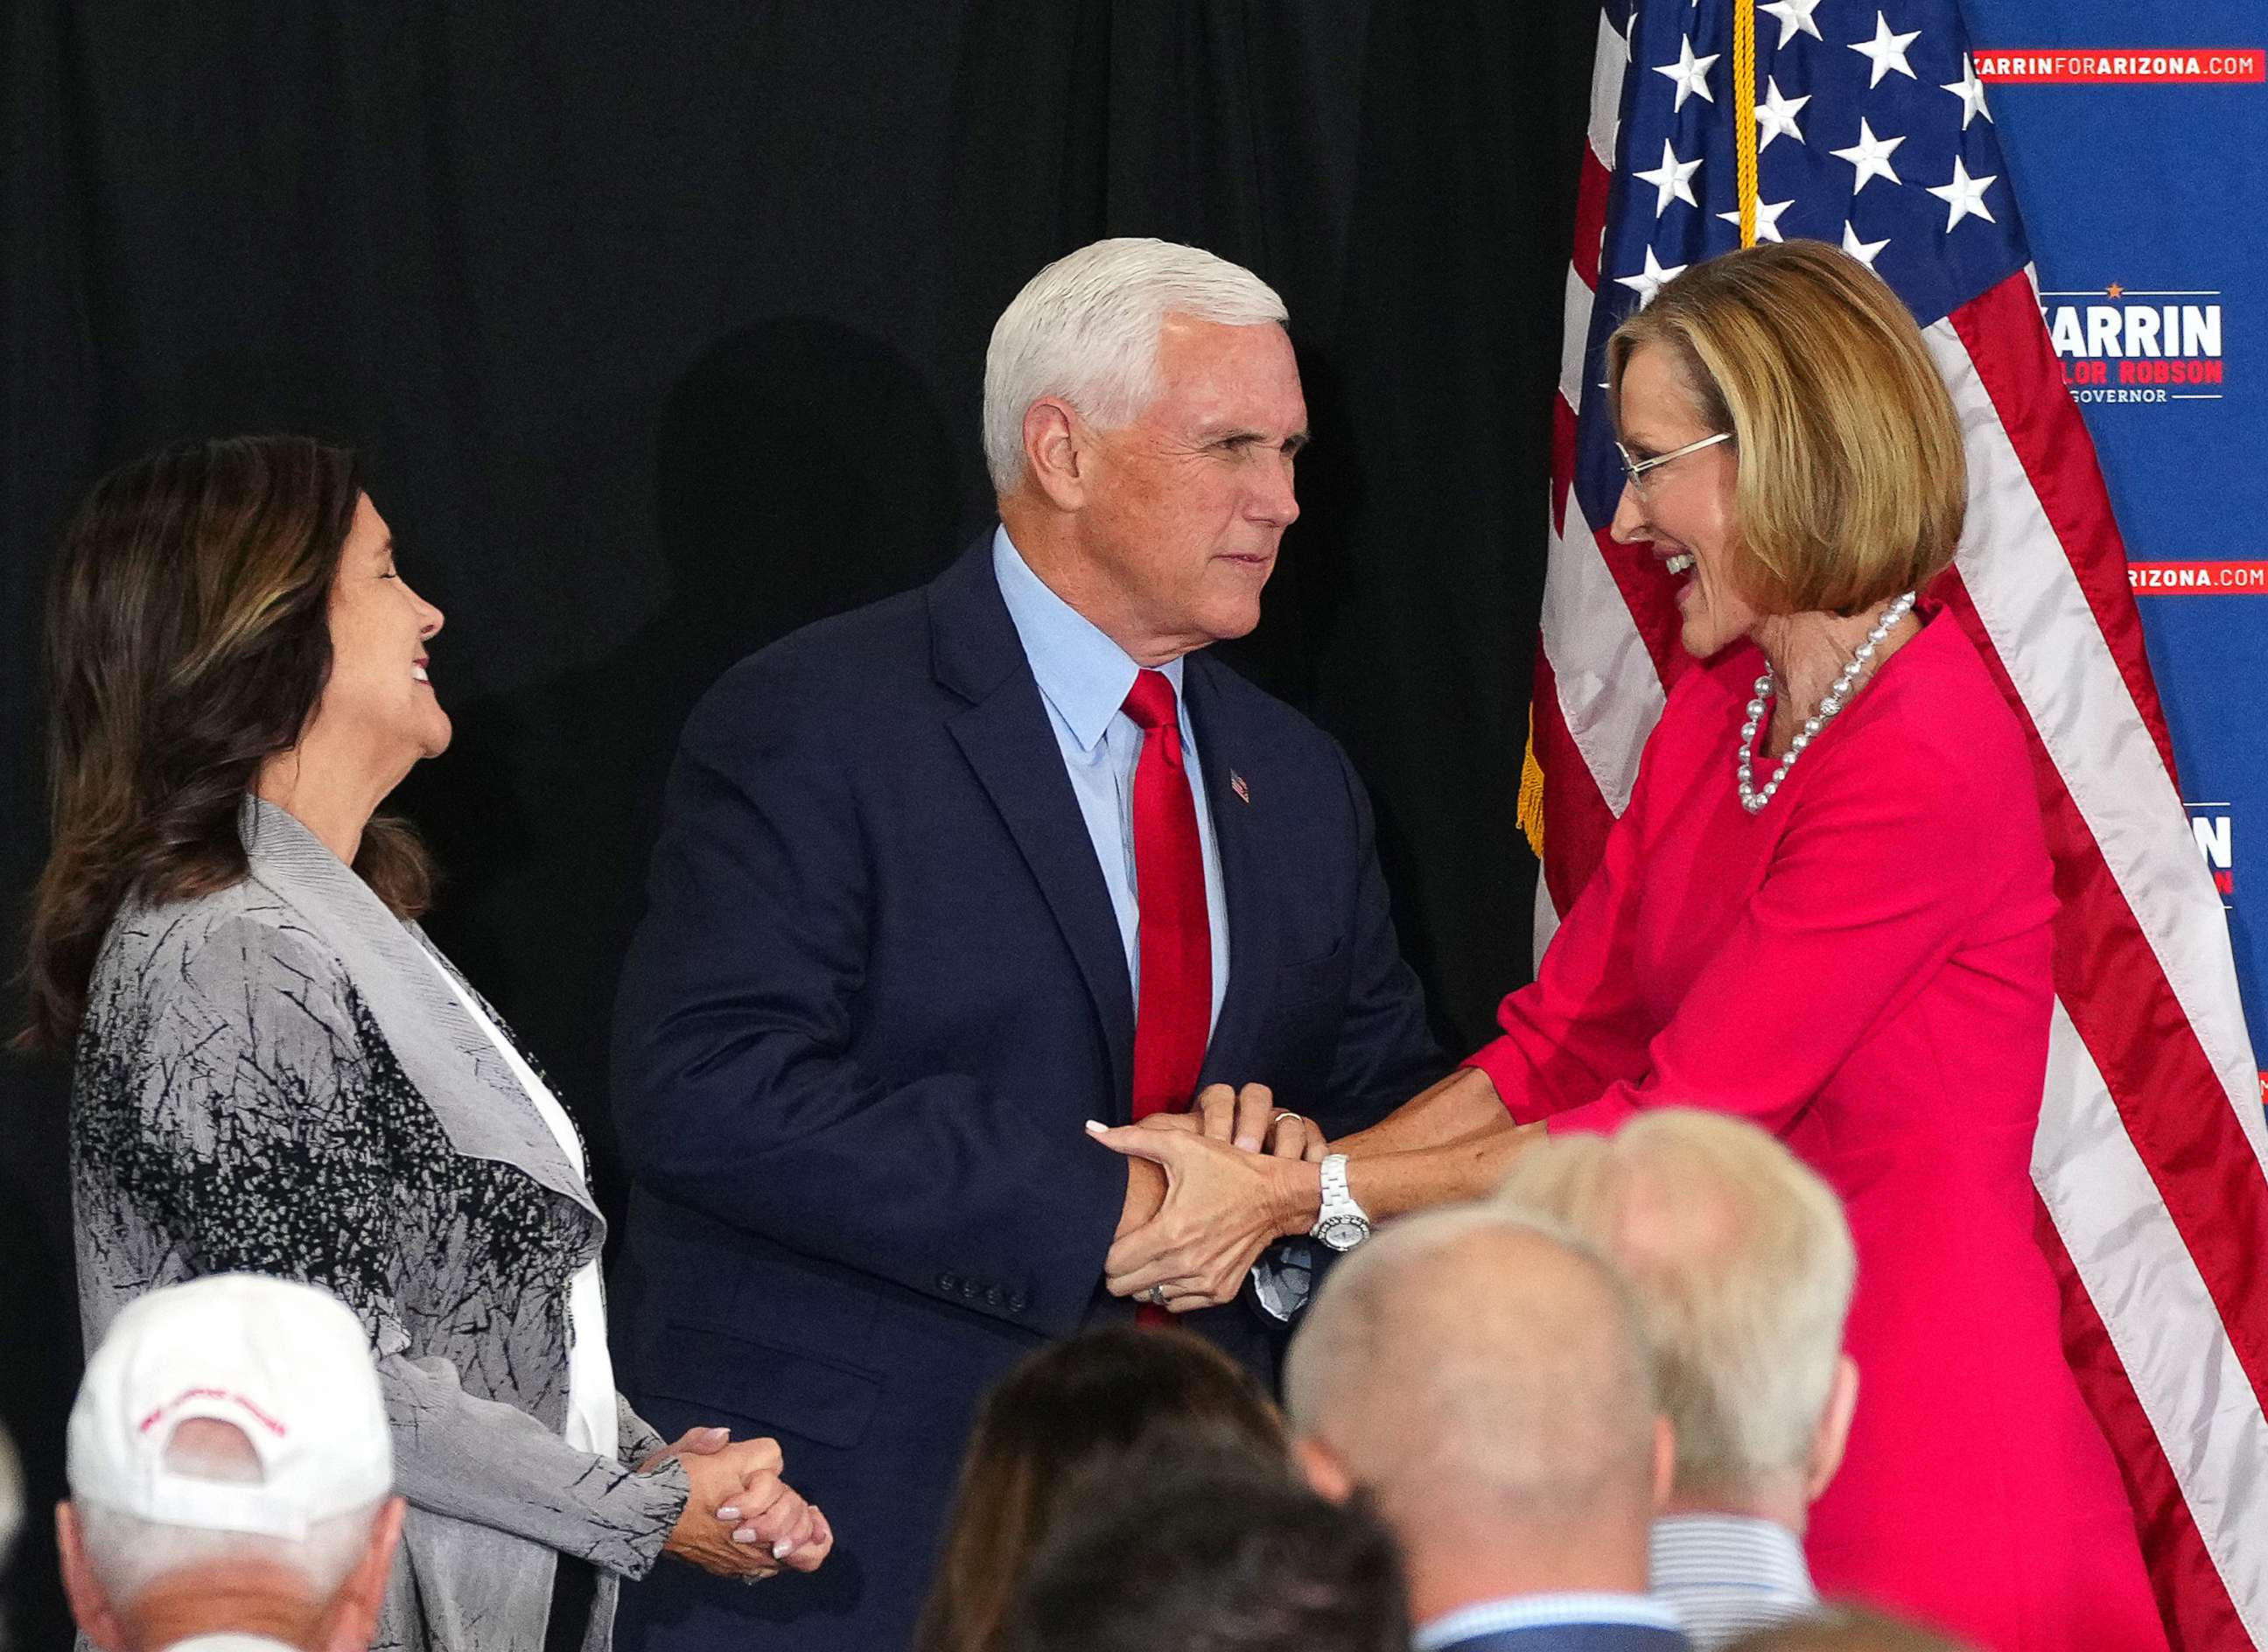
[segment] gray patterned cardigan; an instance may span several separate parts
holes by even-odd
[[[620,1400],[621,1462],[595,1457],[567,1446],[568,1280],[600,1248],[605,1225],[556,1138],[431,962],[441,956],[298,821],[272,805],[252,800],[241,817],[251,875],[226,891],[158,908],[129,903],[114,921],[97,964],[76,1060],[71,1139],[83,1329],[91,1347],[124,1302],[154,1287],[210,1272],[253,1270],[326,1287],[357,1312],[372,1339],[393,1433],[397,1486],[411,1505],[375,1644],[385,1652],[542,1652],[558,1554],[592,1562],[599,1584],[585,1652],[606,1652],[620,1582],[652,1568],[688,1493],[681,1466],[642,1477],[629,1467],[662,1443]]]

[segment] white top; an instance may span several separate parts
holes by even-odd
[[[168,1646],[165,1652],[297,1652],[291,1643],[248,1632],[225,1631],[199,1634]]]
[[[568,1294],[569,1360],[569,1402],[563,1437],[571,1446],[613,1460],[619,1457],[619,1427],[615,1377],[607,1337],[605,1305],[598,1258],[593,1257],[571,1280]],[[588,1178],[580,1140],[563,1106],[455,974],[434,962],[475,1024],[482,1028],[549,1129],[578,1176]]]

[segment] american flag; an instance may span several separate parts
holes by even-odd
[[[1774,0],[1738,16],[1750,0],[1605,0],[1598,37],[1556,415],[1550,555],[1534,699],[1532,784],[1521,811],[1544,860],[1536,923],[1539,951],[1594,868],[1682,659],[1671,588],[1645,547],[1617,547],[1606,533],[1623,481],[1603,402],[1603,342],[1616,324],[1689,264],[1742,244],[1743,171],[1756,239],[1821,239],[1865,261],[1910,304],[1948,383],[1964,430],[1971,477],[1963,550],[1933,594],[1978,642],[2030,738],[2061,896],[2052,1056],[2033,1164],[2041,1242],[2063,1286],[2066,1350],[2124,1472],[2163,1611],[2179,1648],[2268,1645],[2268,1198],[2260,1086],[2242,1021],[2223,911],[2189,829],[2103,480],[2043,328],[2008,168],[1955,0]]]

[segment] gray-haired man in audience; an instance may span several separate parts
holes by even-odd
[[[1285,1388],[1300,1458],[1313,1485],[1328,1497],[1366,1489],[1403,1545],[1418,1652],[1676,1652],[1688,1645],[1668,1608],[1646,1595],[1648,1530],[1668,1486],[1672,1445],[1655,1404],[1645,1334],[1625,1284],[1595,1252],[1548,1219],[1469,1206],[1405,1219],[1366,1242],[1330,1274],[1289,1351]]]
[[[360,1652],[369,1647],[400,1529],[404,1503],[393,1494],[389,1435],[371,1351],[357,1319],[338,1302],[308,1286],[252,1275],[215,1275],[151,1292],[121,1312],[91,1359],[69,1422],[67,1467],[72,1498],[57,1510],[64,1581],[83,1636],[103,1652]]]
[[[1663,1110],[1636,1120],[1612,1137],[1557,1135],[1521,1155],[1498,1197],[1505,1209],[1540,1212],[1565,1223],[1606,1252],[1632,1285],[1653,1346],[1660,1400],[1675,1429],[1675,1471],[1668,1508],[1652,1532],[1652,1588],[1675,1609],[1697,1648],[1712,1652],[1749,1630],[1806,1616],[1818,1609],[1801,1543],[1808,1509],[1838,1468],[1857,1399],[1857,1368],[1841,1348],[1856,1270],[1853,1247],[1839,1201],[1823,1182],[1767,1133],[1741,1121],[1695,1110]]]

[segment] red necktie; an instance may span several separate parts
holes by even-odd
[[[1139,985],[1133,1058],[1132,1111],[1137,1119],[1160,1110],[1185,1109],[1193,1098],[1209,1038],[1211,1001],[1211,946],[1204,867],[1193,796],[1183,757],[1175,690],[1159,670],[1140,670],[1122,709],[1145,734],[1134,776],[1132,816],[1138,906]]]

